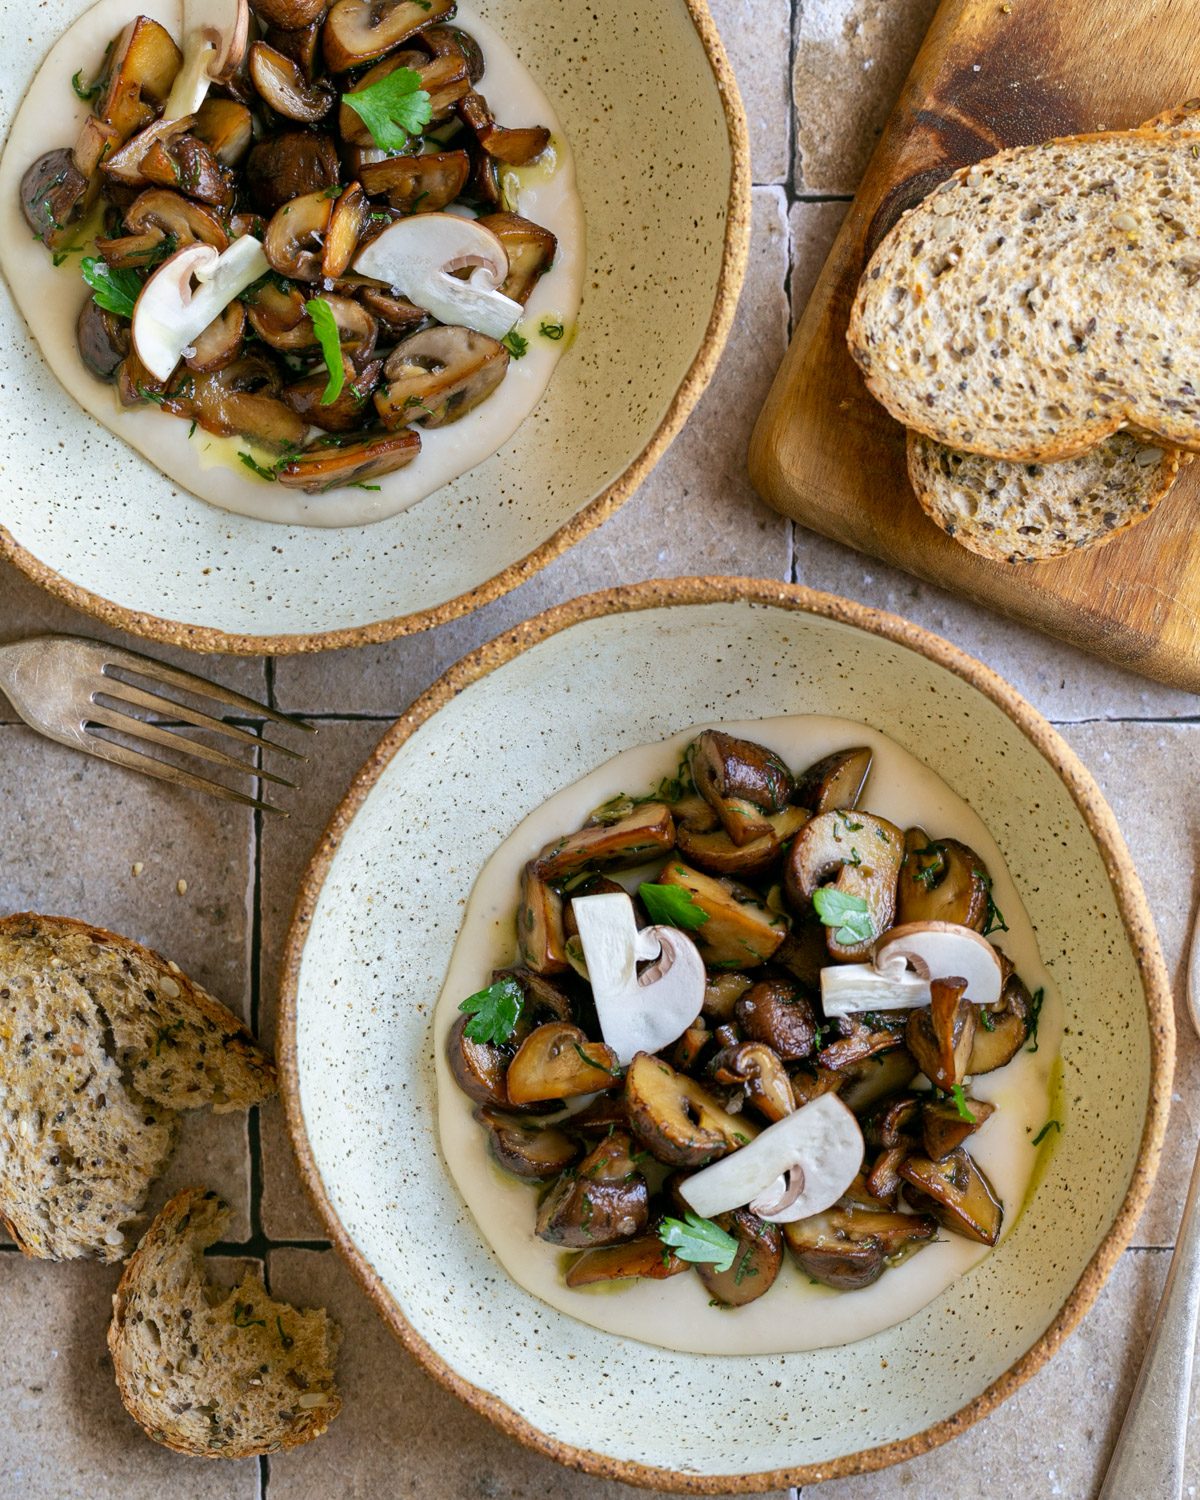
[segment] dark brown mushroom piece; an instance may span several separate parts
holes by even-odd
[[[744,879],[761,877],[782,857],[785,843],[808,821],[809,814],[802,808],[790,807],[777,814],[767,815],[765,821],[772,826],[770,832],[741,845],[737,844],[722,827],[708,832],[696,832],[686,824],[679,825],[677,833],[678,848],[689,860],[710,874],[739,876]]]
[[[384,425],[391,429],[414,423],[430,428],[442,427],[456,421],[487,399],[503,380],[510,360],[509,351],[498,341],[463,327],[435,326],[416,333],[397,345],[384,368],[384,386],[375,395],[375,406]]]
[[[359,175],[365,191],[372,196],[385,196],[391,206],[405,214],[438,212],[460,196],[467,183],[470,171],[470,162],[466,152],[448,151],[417,155],[391,157],[381,161],[362,163]]]
[[[913,1093],[902,1093],[886,1097],[859,1117],[866,1144],[880,1148],[892,1148],[898,1146],[902,1140],[915,1138],[920,1127],[923,1096]]]
[[[306,124],[315,124],[324,118],[332,108],[337,96],[332,87],[325,83],[309,81],[301,65],[292,58],[261,41],[257,41],[250,47],[249,62],[250,76],[260,96],[272,110],[283,118]]]
[[[92,178],[101,166],[120,148],[122,141],[120,133],[116,128],[91,115],[85,120],[71,152],[72,161],[78,171],[86,178]]]
[[[322,41],[326,63],[332,72],[343,72],[370,62],[390,52],[413,36],[454,15],[455,0],[394,0],[394,4],[376,0],[335,0],[324,23]]]
[[[19,190],[23,214],[34,235],[49,249],[54,250],[66,244],[88,210],[93,196],[88,179],[76,168],[69,148],[59,148],[42,154],[24,173]]]
[[[195,121],[194,115],[177,119],[156,121],[135,135],[118,149],[105,157],[101,165],[101,172],[111,194],[116,186],[131,187],[145,187],[151,183],[142,168],[143,161],[157,147],[169,148],[175,141],[188,133]]]
[[[903,1142],[894,1146],[886,1148],[879,1153],[864,1179],[866,1191],[873,1201],[893,1211],[897,1208],[902,1180],[899,1169],[914,1149],[912,1142]]]
[[[1025,1044],[1030,1030],[1033,1001],[1028,988],[1016,974],[1010,974],[1004,985],[1000,1002],[995,1006],[975,1006],[977,1026],[966,1071],[972,1077],[996,1070],[1007,1064]]]
[[[132,347],[129,353],[118,368],[116,375],[117,398],[124,407],[132,407],[140,405],[150,400],[176,415],[184,415],[184,408],[180,405],[177,411],[173,400],[167,399],[166,384],[157,380],[141,363]]]
[[[754,890],[728,879],[710,877],[672,858],[659,875],[660,883],[676,886],[688,892],[694,904],[706,914],[706,920],[690,934],[709,965],[748,968],[764,963],[770,959],[787,933],[787,919],[762,904]]]
[[[123,141],[154,119],[155,107],[165,103],[183,60],[182,54],[166,29],[146,16],[140,16],[127,25],[117,38],[109,55],[107,82],[95,105],[96,117],[116,128]]]
[[[212,209],[166,189],[151,188],[137,197],[125,213],[124,226],[132,235],[147,235],[158,232],[160,239],[171,240],[176,249],[195,243],[204,243],[221,252],[229,247],[229,237],[218,216]]]
[[[328,136],[307,131],[292,131],[265,139],[254,146],[246,160],[245,179],[248,193],[255,206],[266,216],[272,216],[287,203],[309,194],[325,191],[339,184],[340,163],[336,147]]]
[[[464,1014],[456,1019],[448,1035],[446,1047],[447,1062],[457,1085],[469,1098],[479,1104],[507,1108],[509,1103],[505,1079],[512,1052],[511,1048],[472,1040],[465,1031],[472,1017]]]
[[[307,82],[312,83],[316,77],[319,63],[321,26],[315,21],[309,24],[292,27],[269,25],[263,38],[267,45],[296,64]]]
[[[504,1170],[525,1180],[539,1182],[549,1181],[577,1161],[582,1153],[580,1146],[562,1131],[552,1126],[540,1126],[528,1120],[505,1113],[488,1104],[475,1110],[475,1119],[486,1128],[491,1155]]]
[[[472,137],[467,149],[471,167],[470,175],[463,196],[482,209],[508,211],[516,206],[507,202],[500,175],[500,164],[483,150]]]
[[[539,974],[562,973],[568,971],[563,920],[563,898],[540,876],[535,862],[530,862],[523,868],[517,914],[517,935],[522,961],[528,968]]]
[[[693,1079],[654,1056],[640,1052],[630,1065],[625,1075],[625,1097],[631,1129],[658,1161],[675,1167],[700,1167],[747,1143],[758,1132],[752,1124],[727,1112],[713,1095]]]
[[[148,182],[175,189],[189,198],[225,209],[232,207],[235,191],[233,172],[221,164],[208,146],[192,134],[184,134],[155,144],[141,159],[140,170]]]
[[[726,1307],[745,1307],[766,1293],[774,1283],[783,1262],[783,1236],[778,1226],[761,1219],[746,1208],[719,1215],[712,1221],[736,1240],[737,1248],[732,1265],[726,1271],[718,1271],[712,1263],[697,1263],[695,1269],[710,1296]]]
[[[278,368],[263,355],[244,355],[211,374],[195,375],[188,411],[206,431],[226,436],[239,435],[279,453],[300,446],[306,435],[305,423],[279,398],[282,383]]]
[[[480,81],[485,71],[485,59],[481,48],[474,37],[457,25],[439,25],[422,32],[418,40],[433,55],[439,57],[448,56],[461,57],[466,64],[469,81],[473,86]]]
[[[582,1030],[568,1022],[552,1021],[536,1027],[520,1044],[509,1067],[507,1077],[508,1096],[511,1104],[521,1106],[621,1088],[622,1080],[615,1053],[602,1043],[590,1041]]]
[[[355,294],[364,307],[374,316],[381,328],[391,339],[400,339],[415,331],[428,317],[427,313],[404,298],[395,296],[373,285],[366,285],[357,289]]]
[[[797,779],[795,800],[815,815],[834,810],[851,810],[857,807],[872,763],[873,753],[868,747],[856,747],[831,753],[809,767]]]
[[[672,815],[663,803],[649,802],[639,806],[627,816],[613,823],[592,824],[545,847],[534,861],[543,879],[560,880],[572,877],[591,867],[619,869],[633,867],[669,852],[674,845],[675,831]]]
[[[706,1019],[719,1023],[733,1019],[737,1002],[753,984],[751,978],[745,974],[730,971],[708,976],[702,1013]]]
[[[473,134],[480,148],[492,159],[510,166],[525,166],[533,162],[545,151],[550,141],[550,132],[544,127],[507,128],[499,126],[484,96],[473,90],[465,93],[458,101],[458,113],[463,122]]]
[[[865,812],[834,810],[815,816],[795,835],[785,868],[785,886],[788,902],[803,915],[812,910],[817,890],[832,879],[838,893],[865,901],[872,933],[861,940],[841,941],[837,936],[838,925],[826,926],[826,941],[830,956],[841,961],[860,961],[868,956],[876,940],[894,923],[897,880],[904,852],[902,832],[888,821]]]
[[[379,432],[339,438],[335,433],[317,439],[276,470],[276,479],[280,484],[318,495],[338,486],[365,485],[411,464],[418,455],[421,447],[419,434],[410,428],[400,432],[386,433]]]
[[[785,1064],[799,1062],[812,1055],[817,1037],[817,1020],[812,1004],[801,993],[797,985],[787,978],[778,977],[755,983],[737,1000],[734,1013],[743,1032],[749,1039],[766,1043]]]
[[[646,1229],[649,1219],[649,1195],[646,1181],[638,1170],[629,1134],[615,1130],[612,1135],[599,1142],[577,1167],[564,1172],[542,1201],[536,1218],[536,1235],[551,1243],[579,1249],[618,1244],[636,1238]]]
[[[978,1243],[994,1246],[998,1241],[1003,1221],[1003,1208],[986,1176],[963,1148],[959,1147],[938,1162],[917,1154],[908,1158],[899,1170],[906,1183],[905,1198],[918,1213],[931,1215],[946,1229]]]
[[[687,749],[687,760],[697,792],[713,807],[733,842],[742,845],[771,834],[775,831],[764,815],[781,812],[790,799],[794,785],[790,773],[779,757],[761,745],[714,730],[704,731]]]
[[[784,1236],[787,1246],[800,1268],[813,1279],[838,1290],[854,1290],[871,1285],[882,1275],[889,1261],[903,1252],[934,1240],[937,1222],[927,1215],[836,1208],[784,1226]]]
[[[750,1103],[772,1124],[794,1111],[796,1106],[789,1078],[778,1055],[762,1041],[749,1041],[721,1049],[709,1063],[708,1072],[713,1081],[725,1087],[742,1089]]]
[[[253,7],[259,18],[270,26],[293,30],[310,26],[318,22],[325,12],[329,0],[254,0]]]
[[[793,1093],[797,1107],[800,1108],[827,1093],[840,1093],[845,1083],[845,1079],[843,1075],[815,1064],[805,1064],[793,1070],[791,1077]]]
[[[897,1090],[907,1089],[918,1075],[918,1066],[905,1047],[879,1053],[844,1067],[835,1075],[840,1081],[839,1094],[849,1108],[856,1113],[865,1110]]]
[[[246,324],[245,309],[241,302],[234,300],[195,338],[190,351],[184,350],[184,361],[187,368],[197,373],[207,374],[223,369],[234,361],[242,351]]]
[[[101,308],[90,295],[82,306],[76,325],[77,344],[83,362],[94,375],[107,382],[115,380],[118,369],[130,351],[130,326],[128,322]]]
[[[905,833],[905,855],[897,883],[896,924],[937,920],[955,923],[981,932],[987,924],[991,881],[985,864],[970,847],[954,839],[928,840],[923,830],[914,827]]]
[[[665,1246],[656,1233],[651,1233],[622,1244],[586,1250],[574,1259],[565,1276],[565,1285],[575,1289],[604,1282],[633,1279],[666,1279],[688,1271],[691,1267]]]
[[[773,962],[811,989],[818,989],[820,984],[820,971],[829,964],[829,952],[826,940],[826,928],[817,918],[813,917],[806,920],[794,920],[784,941],[775,953]]]
[[[720,819],[710,804],[690,789],[677,799],[666,799],[678,826],[685,826],[693,833],[713,832],[721,827]]]
[[[969,1136],[979,1130],[996,1109],[993,1104],[966,1096],[961,1105],[955,1100],[925,1099],[921,1112],[921,1131],[925,1154],[935,1161],[939,1161],[963,1144]]]
[[[524,305],[543,274],[551,268],[557,251],[557,240],[551,231],[517,214],[504,212],[486,215],[479,222],[501,240],[508,257],[509,271],[499,290],[507,297]]]
[[[373,416],[371,396],[382,375],[383,359],[374,359],[345,381],[341,390],[331,402],[325,399],[329,378],[327,372],[321,372],[290,383],[283,392],[283,399],[305,422],[331,433],[345,433],[357,431],[364,426],[364,414]]]
[[[305,194],[286,203],[275,212],[269,224],[263,244],[264,253],[273,270],[286,278],[313,282],[323,278],[322,261],[323,246],[333,212],[333,201],[326,190]]]
[[[906,1046],[905,1013],[891,1013],[871,1018],[870,1022],[860,1017],[849,1017],[844,1024],[848,1027],[846,1033],[825,1044],[816,1054],[817,1065],[836,1071],[841,1071]]]
[[[614,1129],[628,1130],[630,1127],[624,1092],[599,1094],[585,1108],[571,1113],[565,1124],[573,1132],[586,1135],[607,1135]]]
[[[976,1008],[962,998],[967,984],[961,977],[931,980],[931,1005],[912,1011],[908,1017],[904,1039],[907,1048],[924,1073],[937,1088],[949,1092],[966,1077],[977,1026]]]

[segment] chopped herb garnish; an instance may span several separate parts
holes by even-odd
[[[144,400],[160,406],[164,405],[166,398],[166,393],[162,392],[156,392],[141,384],[136,385],[137,394]]]
[[[421,75],[411,68],[399,67],[375,83],[342,96],[342,101],[359,115],[380,150],[395,152],[407,150],[411,136],[419,134],[432,118],[430,96],[421,86]]]
[[[995,1030],[996,1022],[993,1014],[987,1006],[978,1006],[977,1011],[979,1020],[985,1030],[991,1032]]]
[[[281,1318],[278,1314],[275,1319],[278,1334],[281,1345],[285,1350],[293,1347],[295,1341],[293,1337],[285,1332],[282,1323]]]
[[[1030,1053],[1039,1051],[1038,1038],[1038,1032],[1041,1014],[1045,996],[1044,988],[1039,988],[1032,997],[1029,1019],[1028,1038],[1031,1043],[1026,1049]]]
[[[329,405],[336,401],[344,386],[346,377],[345,362],[342,354],[340,332],[332,309],[328,302],[319,297],[306,301],[305,309],[311,319],[321,347],[329,375],[329,379],[321,399],[321,405]]]
[[[528,340],[514,329],[504,336],[501,342],[513,357],[517,359],[524,357],[528,350]]]
[[[463,1001],[458,1008],[472,1017],[465,1027],[465,1035],[470,1040],[481,1043],[502,1044],[510,1039],[516,1027],[524,1005],[524,994],[519,983],[510,976],[505,976]]]
[[[697,929],[709,920],[709,915],[696,902],[690,891],[678,886],[647,882],[639,886],[638,894],[654,923],[678,928],[685,931]]]
[[[245,466],[255,472],[259,477],[268,482],[275,482],[277,478],[274,468],[268,468],[261,465],[248,452],[238,452],[238,458]]]
[[[348,487],[351,487],[366,491],[381,491],[381,486],[377,484],[369,484],[361,482],[357,482]]]
[[[194,418],[190,425],[188,435],[189,440],[193,437],[197,429],[197,422]]]
[[[581,1060],[588,1066],[613,1077],[621,1077],[621,1068],[611,1068],[589,1056],[583,1047],[576,1041],[574,1047]]]
[[[542,337],[555,342],[563,340],[565,333],[564,323],[547,319],[542,321],[539,327],[539,332]]]
[[[874,927],[866,900],[840,891],[833,887],[824,887],[816,891],[813,904],[817,915],[824,925],[835,929],[834,936],[835,941],[845,946],[870,940],[875,934]]]
[[[130,270],[115,270],[97,257],[85,257],[82,263],[82,277],[92,290],[95,303],[104,310],[119,316],[132,318],[135,304],[141,289],[141,282],[136,273]]]
[[[962,1084],[953,1084],[951,1091],[951,1096],[959,1117],[973,1125],[977,1123],[977,1118],[968,1106]]]
[[[260,1326],[265,1328],[266,1324],[264,1319],[252,1317],[253,1307],[249,1304],[235,1302],[233,1310],[233,1322],[239,1328],[246,1328],[252,1326]]]
[[[992,881],[990,877],[984,877],[987,903],[985,924],[982,930],[982,935],[986,937],[997,931],[1008,931],[1009,929],[1002,913],[994,901],[992,893]]]
[[[82,84],[82,69],[79,69],[71,78],[72,87],[79,100],[90,101],[96,98],[102,90],[104,80],[100,79],[90,85]]]
[[[735,1286],[740,1286],[743,1281],[749,1277],[755,1277],[759,1275],[759,1269],[750,1264],[754,1248],[753,1244],[747,1244],[737,1263],[734,1274]]]
[[[739,1248],[736,1240],[714,1223],[689,1211],[683,1221],[665,1217],[657,1231],[664,1245],[674,1250],[678,1258],[687,1262],[712,1264],[718,1273],[731,1269]]]
[[[1063,1127],[1061,1122],[1056,1119],[1050,1119],[1042,1128],[1033,1139],[1031,1144],[1035,1147],[1039,1146],[1051,1130],[1061,1133]]]

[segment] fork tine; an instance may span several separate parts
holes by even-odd
[[[223,685],[204,679],[184,670],[122,648],[113,647],[107,650],[108,665],[119,666],[142,675],[251,712],[257,716],[262,715],[276,722],[307,733],[316,733],[315,727],[272,708]]]
[[[97,723],[133,737],[146,740],[252,777],[256,776],[289,789],[295,789],[295,784],[277,775],[231,756],[224,751],[186,738],[180,734],[166,730],[129,715],[93,703],[88,712],[88,721]]]
[[[275,813],[286,818],[288,814],[285,809],[264,802],[249,795],[206,779],[89,732],[86,736],[88,753],[155,778],[174,783],[261,811]]]
[[[272,749],[292,759],[304,761],[307,757],[287,747],[257,736],[238,726],[228,724],[221,720],[156,694],[150,693],[105,674],[105,685],[101,690],[105,696],[145,708],[155,712],[163,712],[165,716],[180,719],[189,724],[221,733],[241,743],[257,748]],[[108,682],[122,691],[109,690]]]

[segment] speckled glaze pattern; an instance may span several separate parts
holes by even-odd
[[[429,628],[513,589],[615,511],[662,456],[707,384],[731,325],[748,251],[750,170],[745,121],[735,82],[704,0],[619,0],[598,9],[574,0],[484,0],[480,6],[555,101],[575,153],[587,219],[588,265],[579,333],[536,412],[496,456],[411,510],[370,527],[328,531],[270,525],[217,510],[187,495],[79,409],[50,373],[6,293],[0,300],[0,387],[24,397],[10,408],[0,480],[0,553],[67,602],[142,636],[199,650],[281,654],[370,643]],[[8,24],[0,65],[0,127],[4,128],[47,46],[85,7],[83,0],[49,0],[34,11],[0,0]]]
[[[335,1242],[393,1330],[430,1373],[521,1441],[590,1473],[686,1493],[750,1492],[881,1467],[943,1442],[1002,1400],[1045,1361],[1088,1308],[1131,1234],[1155,1173],[1169,1102],[1175,1040],[1168,982],[1141,887],[1112,816],[1090,776],[1056,732],[994,673],[935,636],[893,617],[791,585],[696,579],[626,586],[551,610],[463,659],[399,720],[360,773],[318,848],[300,892],[282,975],[280,1062],[289,1126],[311,1198]],[[810,711],[842,714],[874,725],[933,766],[986,819],[1017,882],[1066,1005],[1063,1104],[1067,1124],[1015,1230],[982,1265],[903,1325],[848,1347],[799,1355],[724,1360],[652,1349],[585,1327],[527,1296],[498,1269],[438,1156],[429,1019],[472,880],[490,851],[534,805],[614,754],[697,722]],[[728,1414],[729,1420],[681,1424],[666,1389],[691,1409]]]

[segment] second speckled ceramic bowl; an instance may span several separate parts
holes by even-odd
[[[66,601],[138,634],[203,650],[284,653],[374,642],[437,625],[512,589],[614,512],[643,480],[681,427],[712,373],[730,326],[744,271],[749,231],[749,155],[744,120],[733,76],[703,0],[614,0],[597,7],[580,0],[480,0],[480,7],[552,98],[573,147],[587,220],[588,264],[578,339],[564,357],[539,408],[498,455],[405,513],[367,528],[291,529],[224,512],[188,496],[84,413],[58,385],[6,294],[0,297],[0,387],[21,397],[8,403],[0,491],[0,553]],[[47,45],[86,8],[86,0],[46,0],[32,29],[16,0],[0,0],[7,42],[0,54],[0,130],[38,66]]]
[[[591,1473],[692,1494],[772,1489],[884,1466],[942,1443],[1011,1393],[1050,1356],[1093,1301],[1130,1235],[1154,1177],[1168,1110],[1174,1041],[1170,991],[1144,897],[1114,820],[1090,776],[1053,728],[987,668],[920,628],[853,604],[785,585],[735,579],[642,584],[586,598],[540,616],[457,664],[398,722],[363,769],[317,851],[301,891],[284,967],[280,1055],[288,1122],[309,1192],[333,1239],[395,1333],[430,1373],[520,1441]],[[601,1333],[539,1303],[500,1271],[439,1156],[429,1018],[478,866],[530,809],[620,751],[698,724],[811,711],[866,721],[933,766],[983,817],[1004,853],[1067,1011],[1062,1057],[1065,1126],[1013,1230],[984,1262],[901,1325],[851,1345],[795,1355],[735,1358],[679,1354]]]

